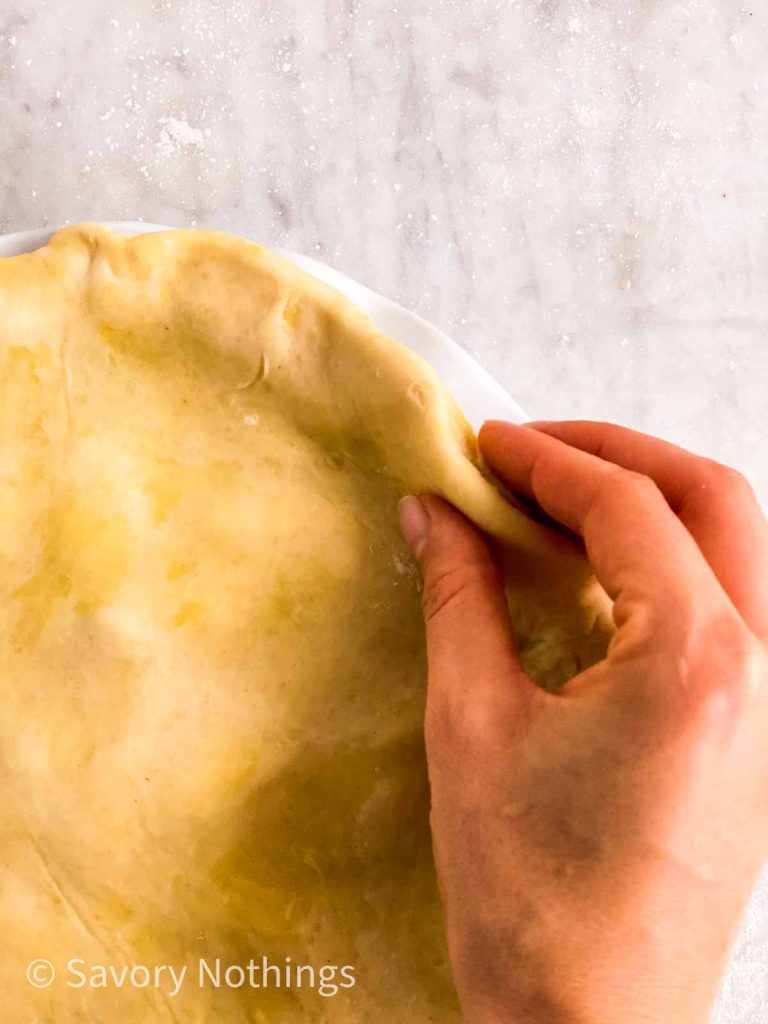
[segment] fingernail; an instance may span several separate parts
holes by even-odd
[[[408,495],[401,499],[398,505],[401,531],[405,540],[414,552],[418,556],[427,536],[429,527],[429,519],[422,503],[416,496]]]

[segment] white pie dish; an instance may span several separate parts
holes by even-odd
[[[316,259],[278,247],[267,246],[275,252],[341,291],[367,312],[382,331],[395,337],[431,364],[455,398],[476,430],[485,419],[504,419],[522,423],[528,418],[524,411],[496,380],[463,349],[443,332],[422,318]],[[0,236],[0,257],[32,251],[44,245],[56,229],[45,228]],[[169,226],[139,222],[104,222],[113,231],[129,234],[166,230]]]

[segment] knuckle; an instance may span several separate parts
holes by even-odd
[[[645,474],[630,470],[622,469],[616,474],[617,480],[616,486],[620,489],[621,493],[630,496],[639,497],[644,499],[651,498],[655,500],[661,496],[661,492],[653,479]]]
[[[752,495],[752,488],[744,475],[734,468],[711,459],[701,459],[698,469],[697,480],[702,490],[711,490],[717,493],[734,495]]]
[[[707,673],[712,689],[719,689],[751,691],[754,687],[756,667],[761,664],[764,656],[759,644],[743,623],[734,617],[719,623],[712,629],[712,650],[705,652],[703,659],[703,668]]]
[[[681,699],[681,710],[686,709],[685,717],[708,725],[727,724],[742,714],[763,689],[766,669],[766,657],[759,644],[750,632],[736,616],[724,615],[705,623],[699,641],[677,659],[675,691]]]
[[[615,467],[608,472],[586,511],[586,515],[602,506],[602,510],[614,508],[618,505],[633,502],[655,500],[661,497],[661,493],[655,482],[649,477],[641,473],[619,467]]]

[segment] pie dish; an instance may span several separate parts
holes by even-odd
[[[348,298],[268,250],[232,236],[188,229],[121,237],[96,224],[65,228],[36,252],[0,260],[0,661],[3,683],[0,729],[4,798],[0,822],[1,994],[8,1019],[60,1024],[122,1022],[458,1022],[459,1015],[450,980],[429,839],[428,794],[421,735],[425,670],[418,573],[397,529],[396,502],[405,493],[439,492],[495,539],[523,663],[538,682],[551,688],[603,655],[611,633],[609,604],[578,546],[516,509],[483,467],[471,427],[430,366],[375,326]],[[223,985],[187,983],[173,995],[167,974],[155,985],[116,984],[121,969],[210,964],[239,966],[266,956],[275,965],[349,967],[355,983],[321,995],[317,984]],[[104,985],[72,985],[71,959],[116,968]],[[38,957],[51,962],[58,977],[42,988],[28,982],[24,968]]]

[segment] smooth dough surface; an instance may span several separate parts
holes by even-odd
[[[0,260],[0,694],[0,1016],[13,1024],[221,1024],[317,1022],[340,1024],[446,1024],[460,1020],[448,969],[430,845],[422,728],[425,668],[418,574],[397,530],[396,501],[405,493],[432,491],[445,495],[496,539],[504,555],[510,606],[526,667],[550,688],[605,653],[611,610],[579,550],[505,502],[480,465],[473,434],[432,370],[333,290],[260,247],[225,235],[183,230],[127,238],[87,225],[65,229],[34,254]],[[264,955],[277,964],[354,965],[356,986],[325,998],[314,988],[182,988],[69,988],[60,974],[70,957],[92,964],[196,965],[200,957],[230,965]],[[27,962],[41,956],[55,963],[61,977],[48,989],[34,989],[23,977]]]

